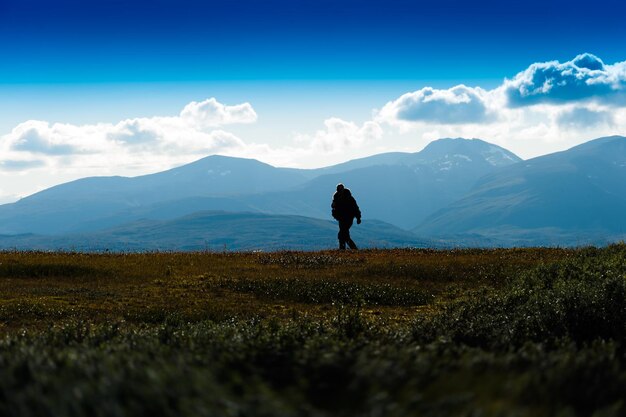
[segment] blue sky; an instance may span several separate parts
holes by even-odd
[[[532,62],[556,59],[567,59],[582,52],[591,52],[610,62],[622,59],[626,48],[621,1],[578,2],[568,1],[472,1],[444,0],[433,1],[279,0],[225,0],[221,1],[177,0],[130,1],[126,0],[2,0],[0,7],[0,35],[3,57],[12,57],[11,64],[0,69],[2,83],[62,83],[236,80],[332,80],[376,79],[433,80],[499,79],[510,75]]]
[[[0,178],[0,202],[9,201],[54,184],[88,175],[135,175],[160,170],[214,153],[257,158],[273,164],[305,167],[320,166],[384,151],[416,151],[440,136],[477,136],[507,148],[526,158],[564,149],[603,134],[626,133],[623,63],[626,59],[625,7],[619,0],[580,3],[569,1],[326,1],[90,0],[0,0]],[[603,65],[592,69],[595,59]]]

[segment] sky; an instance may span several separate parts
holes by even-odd
[[[559,151],[598,137],[626,133],[626,6],[620,1],[427,1],[169,0],[134,1],[124,0],[0,0],[0,203],[7,203],[60,183],[92,175],[140,175],[160,171],[214,154],[253,158],[277,166],[316,168],[382,152],[397,151],[416,152],[438,137],[479,138],[504,147],[526,159]]]

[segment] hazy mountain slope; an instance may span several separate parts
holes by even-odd
[[[507,166],[522,160],[511,152],[501,147],[479,139],[447,138],[437,140],[432,142],[421,151],[416,153],[406,155],[398,161],[409,165],[418,164],[426,164],[439,166],[442,169],[463,164],[468,167],[472,161],[476,170],[483,170],[492,167],[498,167]]]
[[[272,213],[290,213],[322,218],[330,218],[330,203],[337,183],[344,182],[351,190],[361,208],[364,219],[379,219],[406,228],[414,225],[413,219],[421,213],[429,213],[430,205],[439,199],[425,196],[427,187],[410,167],[402,166],[382,166],[377,166],[353,170],[344,173],[324,175],[312,180],[300,189],[281,193],[272,193],[247,197],[243,200],[257,210]]]
[[[295,169],[278,168],[255,160],[220,156],[210,156],[189,164],[163,172],[133,179],[133,191],[140,196],[145,196],[145,201],[164,201],[193,196],[229,196],[265,192],[290,188],[305,182],[308,178]],[[151,190],[164,196],[158,197],[153,194]]]
[[[0,233],[8,234],[33,232],[38,233],[60,233],[76,229],[105,217],[109,218],[118,217],[123,221],[125,212],[159,203],[197,197],[221,197],[291,188],[306,181],[307,177],[300,174],[297,170],[278,168],[250,159],[232,158],[220,156],[211,156],[189,164],[163,172],[131,178],[119,177],[91,177],[52,187],[14,203],[0,206]],[[222,204],[216,204],[212,209],[228,209]],[[196,211],[198,207],[193,206],[186,213]],[[119,212],[120,216],[114,216]]]
[[[76,224],[70,232],[87,232],[110,228],[119,225],[143,219],[160,220],[169,220],[184,216],[192,213],[209,210],[233,212],[254,212],[254,208],[238,200],[234,197],[191,197],[181,199],[155,203],[150,205],[143,206],[117,211],[112,214]]]
[[[33,233],[48,234],[98,230],[141,218],[168,219],[202,210],[257,211],[274,214],[295,214],[328,219],[330,199],[338,182],[343,182],[354,191],[366,218],[375,218],[406,228],[414,227],[426,216],[462,196],[483,175],[519,159],[508,151],[480,140],[444,139],[434,142],[418,153],[391,153],[377,155],[318,170],[304,170],[277,168],[254,160],[216,156],[207,157],[193,163],[163,172],[133,178],[115,177],[101,177],[87,178],[50,188],[11,204],[0,206],[0,234]]]
[[[90,177],[55,186],[20,200],[23,204],[44,201],[83,201],[108,199],[117,202],[122,202],[133,205],[146,204],[194,196],[228,196],[269,191],[288,188],[305,182],[307,178],[296,170],[279,168],[251,159],[236,158],[215,155],[182,166],[158,173],[129,178],[123,177]]]
[[[167,250],[277,250],[283,249],[298,250],[328,249],[337,247],[337,226],[335,222],[298,216],[267,215],[254,213],[202,212],[167,221],[144,220],[93,233],[62,236],[0,236],[0,248],[97,251],[108,250],[120,251]],[[353,227],[352,236],[360,247],[398,247],[405,246],[418,247],[433,246],[432,242],[423,240],[410,233],[380,221],[372,220]]]
[[[509,167],[481,179],[469,195],[432,215],[414,230],[418,234],[440,236],[470,233],[493,235],[504,227],[527,233],[534,229],[539,236],[554,233],[578,233],[588,235],[595,231],[602,234],[618,234],[626,232],[626,142],[626,138],[617,136],[594,140],[566,151],[535,158]]]
[[[413,154],[382,154],[382,160],[370,156],[370,160],[386,163],[330,174],[322,175],[289,192],[273,193],[251,196],[243,200],[250,206],[260,211],[275,213],[288,213],[327,218],[330,212],[330,199],[337,183],[342,182],[351,189],[361,208],[365,218],[376,218],[403,228],[413,228],[430,214],[465,195],[479,178],[486,174],[515,163],[521,159],[502,148],[477,139],[443,139],[431,143],[423,151]],[[361,165],[365,160],[357,160]]]
[[[394,165],[399,164],[402,159],[414,154],[410,153],[400,152],[389,152],[352,160],[331,166],[313,170],[317,175],[315,176],[340,173],[352,170],[357,169],[380,165]]]

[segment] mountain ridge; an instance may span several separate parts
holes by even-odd
[[[356,192],[356,199],[368,207],[367,215],[406,229],[416,226],[424,216],[461,196],[478,177],[495,168],[479,154],[485,149],[499,149],[503,156],[513,155],[502,159],[506,163],[517,157],[504,149],[480,140],[469,140],[457,138],[434,141],[438,149],[450,148],[450,155],[441,154],[431,161],[428,156],[420,157],[421,152],[432,152],[433,143],[420,152],[380,154],[331,167],[309,170],[278,168],[255,160],[214,155],[166,171],[135,177],[90,177],[55,186],[9,205],[0,206],[0,234],[36,233],[51,234],[91,231],[159,212],[162,220],[166,214],[165,205],[180,202],[180,207],[171,210],[170,218],[200,210],[232,209],[262,212],[268,214],[300,214],[310,217],[329,218],[329,198],[338,182],[344,182]],[[459,159],[455,149],[465,145],[467,155]],[[193,199],[197,202],[187,209],[185,204]]]
[[[576,233],[593,236],[610,235],[618,236],[626,231],[626,221],[623,215],[626,210],[626,138],[621,136],[612,136],[596,139],[563,151],[534,158],[482,177],[468,195],[431,215],[412,231],[424,236],[442,236],[469,233],[493,236],[498,228],[507,228],[532,237],[532,230],[536,230],[537,240],[550,234],[541,231],[553,227],[552,233]]]
[[[336,227],[330,220],[330,200],[336,184],[342,182],[352,189],[368,225],[383,224],[377,233],[384,234],[385,229],[396,230],[396,243],[423,239],[451,244],[501,246],[602,244],[626,237],[626,222],[622,213],[626,211],[626,137],[613,136],[592,140],[566,150],[524,161],[505,149],[478,139],[442,139],[431,143],[420,152],[380,154],[314,170],[279,168],[251,159],[210,156],[170,170],[138,177],[92,177],[53,187],[12,204],[0,206],[0,241],[58,241],[109,235],[109,245],[114,245],[112,232],[117,228],[146,239],[143,246],[151,247],[148,229],[162,225],[172,234],[158,239],[178,242],[178,247],[184,247],[185,231],[172,226],[190,221],[188,217],[218,211],[234,214],[206,218],[205,229],[193,231],[206,237],[217,231],[229,230],[233,237],[239,233],[258,240],[279,230],[292,237],[291,244],[297,245],[298,236],[316,236],[315,226],[324,232],[327,246],[334,247]],[[294,229],[281,229],[280,220]],[[232,216],[248,216],[235,223]]]

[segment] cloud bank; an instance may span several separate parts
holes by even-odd
[[[386,104],[373,118],[382,125],[394,127],[400,136],[413,136],[422,147],[429,141],[444,137],[478,137],[504,146],[525,157],[529,157],[564,149],[595,137],[617,134],[626,135],[626,61],[608,64],[593,54],[583,53],[566,62],[553,61],[534,63],[510,79],[504,79],[501,84],[490,90],[462,85],[458,85],[445,90],[426,87],[402,95]]]
[[[486,103],[486,92],[479,88],[471,88],[464,85],[459,85],[446,90],[437,89],[426,87],[414,92],[408,93],[391,102],[387,103],[381,111],[381,116],[387,120],[394,119],[399,121],[447,124],[479,123],[489,121],[490,117]]]
[[[134,118],[121,121],[115,124],[105,123],[86,125],[77,125],[31,120],[22,123],[0,138],[0,149],[4,158],[0,162],[0,170],[11,170],[41,168],[54,164],[72,165],[79,158],[89,164],[106,166],[114,162],[128,162],[134,159],[147,158],[147,162],[156,158],[176,156],[184,158],[191,156],[223,152],[227,153],[246,147],[245,143],[235,135],[222,129],[223,126],[244,123],[253,123],[257,118],[256,112],[249,103],[227,106],[218,102],[215,97],[201,102],[191,102],[184,107],[178,116],[168,117]]]
[[[611,65],[605,65],[601,59],[589,53],[584,53],[567,62],[561,63],[554,61],[533,64],[525,70],[517,74],[513,79],[505,81],[502,87],[510,107],[517,107],[545,103],[565,103],[575,101],[590,100],[606,104],[623,106],[626,102],[626,62],[622,62]]]
[[[510,79],[505,79],[501,85],[491,90],[460,85],[447,89],[438,89],[427,87],[403,95],[385,105],[378,114],[379,119],[391,124],[409,122],[434,125],[459,125],[475,123],[493,123],[506,118],[505,112],[540,105],[560,106],[576,103],[580,106],[587,105],[618,107],[626,107],[626,61],[608,65],[593,54],[584,53],[567,62],[552,61],[533,64]]]
[[[180,114],[180,118],[186,123],[201,129],[211,128],[228,124],[247,123],[253,123],[257,121],[257,114],[249,103],[245,103],[232,106],[227,106],[219,103],[214,97],[201,102],[191,102],[184,107]]]
[[[377,122],[369,121],[360,126],[353,122],[345,121],[339,118],[334,117],[324,121],[324,128],[317,131],[312,135],[297,135],[296,141],[315,151],[326,153],[341,152],[353,148],[362,146],[382,138],[383,134],[383,130]]]
[[[613,126],[613,117],[610,111],[594,110],[583,107],[577,107],[570,110],[566,110],[557,116],[557,123],[564,128],[577,129],[588,129],[603,125],[608,126]]]
[[[369,121],[359,124],[334,117],[324,120],[322,128],[312,133],[294,133],[292,145],[273,146],[245,141],[227,129],[236,125],[256,123],[258,116],[251,104],[225,105],[213,98],[202,101],[193,101],[184,106],[178,115],[132,118],[113,123],[103,123],[79,125],[32,120],[21,123],[0,138],[0,179],[29,176],[45,179],[22,196],[46,187],[52,177],[62,178],[59,182],[92,175],[138,175],[162,170],[193,161],[212,154],[254,158],[282,166],[309,166],[322,155],[328,156],[326,163],[342,162],[346,154],[374,143],[383,136],[383,130],[377,122]],[[20,193],[15,183],[8,192]]]

